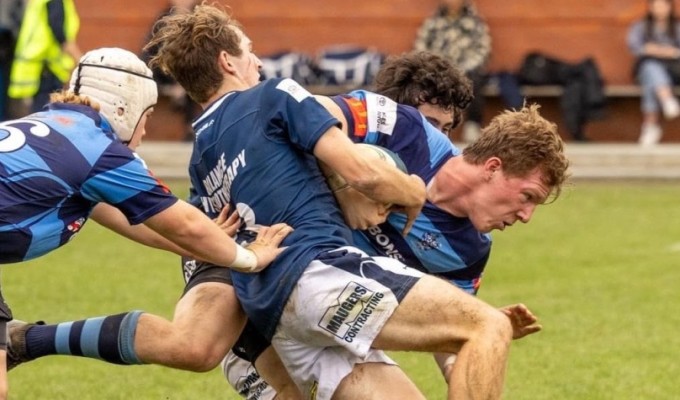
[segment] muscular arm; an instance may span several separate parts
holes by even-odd
[[[182,256],[191,256],[191,253],[173,243],[143,224],[131,225],[121,211],[111,205],[104,203],[99,203],[94,209],[91,215],[92,219],[101,225],[127,238],[147,246],[173,252]]]
[[[425,200],[426,195],[424,182],[418,176],[405,174],[387,163],[380,163],[360,152],[352,141],[348,138],[346,133],[334,126],[326,132],[318,141],[314,149],[315,156],[344,179],[349,185],[371,199],[384,204],[393,204],[403,207],[411,222],[418,215]],[[323,97],[316,98],[335,116],[338,111],[330,99]],[[405,231],[411,228],[409,222]]]

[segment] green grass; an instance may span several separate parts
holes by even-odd
[[[532,222],[494,235],[494,249],[479,296],[497,306],[523,301],[540,317],[545,331],[513,343],[505,391],[505,399],[547,400],[564,399],[670,399],[678,397],[680,335],[676,332],[680,324],[680,269],[677,264],[680,254],[680,186],[676,184],[578,183],[553,204],[539,208]],[[2,291],[18,319],[45,319],[52,322],[140,309],[170,317],[182,287],[178,257],[158,251],[145,249],[122,239],[90,222],[74,242],[36,261],[3,268]],[[11,399],[238,399],[216,370],[202,375],[152,366],[120,367],[81,358],[49,357],[21,366],[10,373]],[[445,399],[445,386],[429,355],[399,353],[394,356],[430,399]],[[182,197],[184,184],[170,183]]]

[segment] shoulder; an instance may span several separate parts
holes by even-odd
[[[263,86],[263,89],[269,92],[273,92],[276,97],[289,97],[299,102],[313,96],[310,92],[297,82],[289,78],[276,78],[272,79],[269,79],[257,86]]]

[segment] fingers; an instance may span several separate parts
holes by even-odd
[[[418,215],[420,210],[419,209],[414,211],[414,209],[409,209],[407,213],[407,221],[402,231],[402,236],[406,236],[411,229]]]
[[[229,207],[228,205],[223,208],[218,216],[215,220],[217,224],[224,232],[230,236],[234,236],[237,232],[240,227],[242,222],[237,211],[229,214]]]
[[[534,322],[537,321],[537,317],[523,304],[519,303],[521,304],[517,304],[503,307],[500,310],[509,317],[517,319],[523,321],[530,321]]]
[[[515,330],[513,335],[513,339],[520,339],[524,337],[538,332],[542,330],[542,326],[538,324],[527,326],[526,326],[519,328]]]
[[[218,225],[221,225],[228,219],[229,215],[230,205],[228,204],[224,207],[223,207],[215,221]]]
[[[268,246],[278,247],[282,242],[288,234],[290,234],[293,230],[290,226],[284,223],[280,223],[274,225],[270,227],[262,227],[259,231],[256,239],[254,243],[263,245]]]
[[[231,226],[236,225],[240,225],[241,223],[240,216],[236,211],[229,216],[225,222],[225,224]]]

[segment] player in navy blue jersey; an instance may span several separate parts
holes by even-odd
[[[126,226],[120,229],[133,236],[141,230],[151,239],[144,244],[153,244],[244,271],[260,270],[279,253],[278,244],[291,229],[284,225],[268,230],[250,250],[239,246],[207,217],[185,202],[177,199],[168,188],[156,179],[133,151],[142,140],[146,120],[156,102],[157,90],[148,67],[132,53],[115,47],[92,50],[82,57],[73,73],[68,90],[53,94],[51,101],[45,110],[17,120],[5,121],[0,126],[0,264],[16,263],[39,257],[69,242],[82,227],[98,204],[105,203],[122,216]],[[2,364],[0,397],[6,396],[5,353],[5,324],[13,317],[4,301],[0,301],[0,339]],[[110,319],[111,324],[135,326],[138,315],[130,313]],[[263,241],[272,243],[262,247]]]

